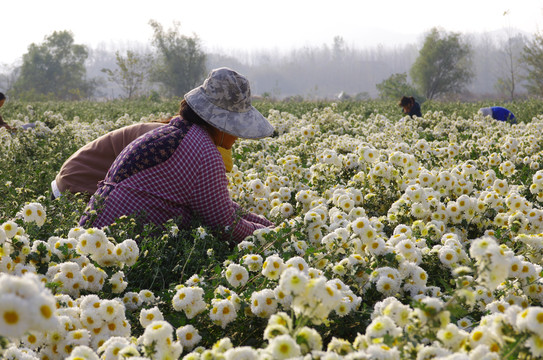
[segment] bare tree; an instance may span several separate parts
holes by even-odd
[[[499,76],[494,87],[499,93],[507,95],[512,102],[515,97],[515,92],[520,78],[519,73],[520,65],[519,67],[520,60],[518,54],[520,54],[525,44],[525,38],[520,34],[513,36],[512,30],[509,25],[506,30],[506,38],[503,44],[503,54],[501,64],[503,76]],[[510,13],[506,10],[503,15],[506,16]]]
[[[4,65],[2,73],[0,73],[0,89],[2,89],[2,92],[9,92],[15,83],[17,79],[20,74],[20,66],[14,65],[9,65],[11,66]]]
[[[147,78],[151,61],[150,55],[146,54],[139,54],[130,50],[126,50],[126,55],[124,58],[117,50],[116,55],[116,63],[118,67],[117,69],[113,70],[105,68],[101,70],[108,75],[108,79],[121,87],[125,93],[128,99],[132,99],[139,94]]]

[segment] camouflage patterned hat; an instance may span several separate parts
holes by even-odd
[[[220,130],[240,138],[255,139],[272,136],[274,129],[267,119],[255,108],[251,104],[251,94],[249,82],[244,76],[228,68],[224,67],[212,70],[202,85],[188,92],[184,97],[189,106],[205,121]]]

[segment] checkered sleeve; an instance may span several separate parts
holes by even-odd
[[[242,218],[250,222],[251,222],[263,225],[266,227],[269,227],[274,225],[272,222],[260,215],[253,213],[250,212],[248,213],[243,214]],[[233,204],[235,208],[238,212],[242,211],[241,206],[235,202],[233,200]]]
[[[227,186],[228,183],[222,158],[216,148],[205,148],[198,157],[199,167],[194,184],[194,190],[191,196],[191,207],[196,214],[209,226],[216,229],[223,234],[222,239],[238,243],[249,236],[257,229],[265,227],[263,224],[250,221],[240,216],[239,210],[239,206],[234,202],[230,198]]]

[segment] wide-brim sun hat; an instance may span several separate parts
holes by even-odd
[[[274,129],[270,123],[251,103],[251,92],[249,82],[246,77],[229,68],[223,67],[211,71],[202,85],[186,93],[184,98],[193,111],[205,121],[217,129],[239,138],[256,139],[267,137],[273,135]]]

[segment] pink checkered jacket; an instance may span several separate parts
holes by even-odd
[[[174,118],[169,124],[153,130],[132,142],[116,159],[88,205],[96,210],[98,215],[92,224],[88,224],[89,220],[88,213],[80,219],[80,226],[103,227],[112,224],[119,216],[144,213],[147,221],[160,225],[171,219],[181,217],[183,226],[188,226],[194,217],[201,219],[204,224],[219,233],[223,240],[238,243],[258,229],[274,225],[269,220],[252,213],[242,212],[241,207],[230,198],[227,187],[228,181],[223,160],[217,148],[205,130],[196,125],[192,125],[179,118]],[[153,141],[160,144],[153,148],[148,145]],[[95,203],[96,199],[103,199],[99,207]]]

